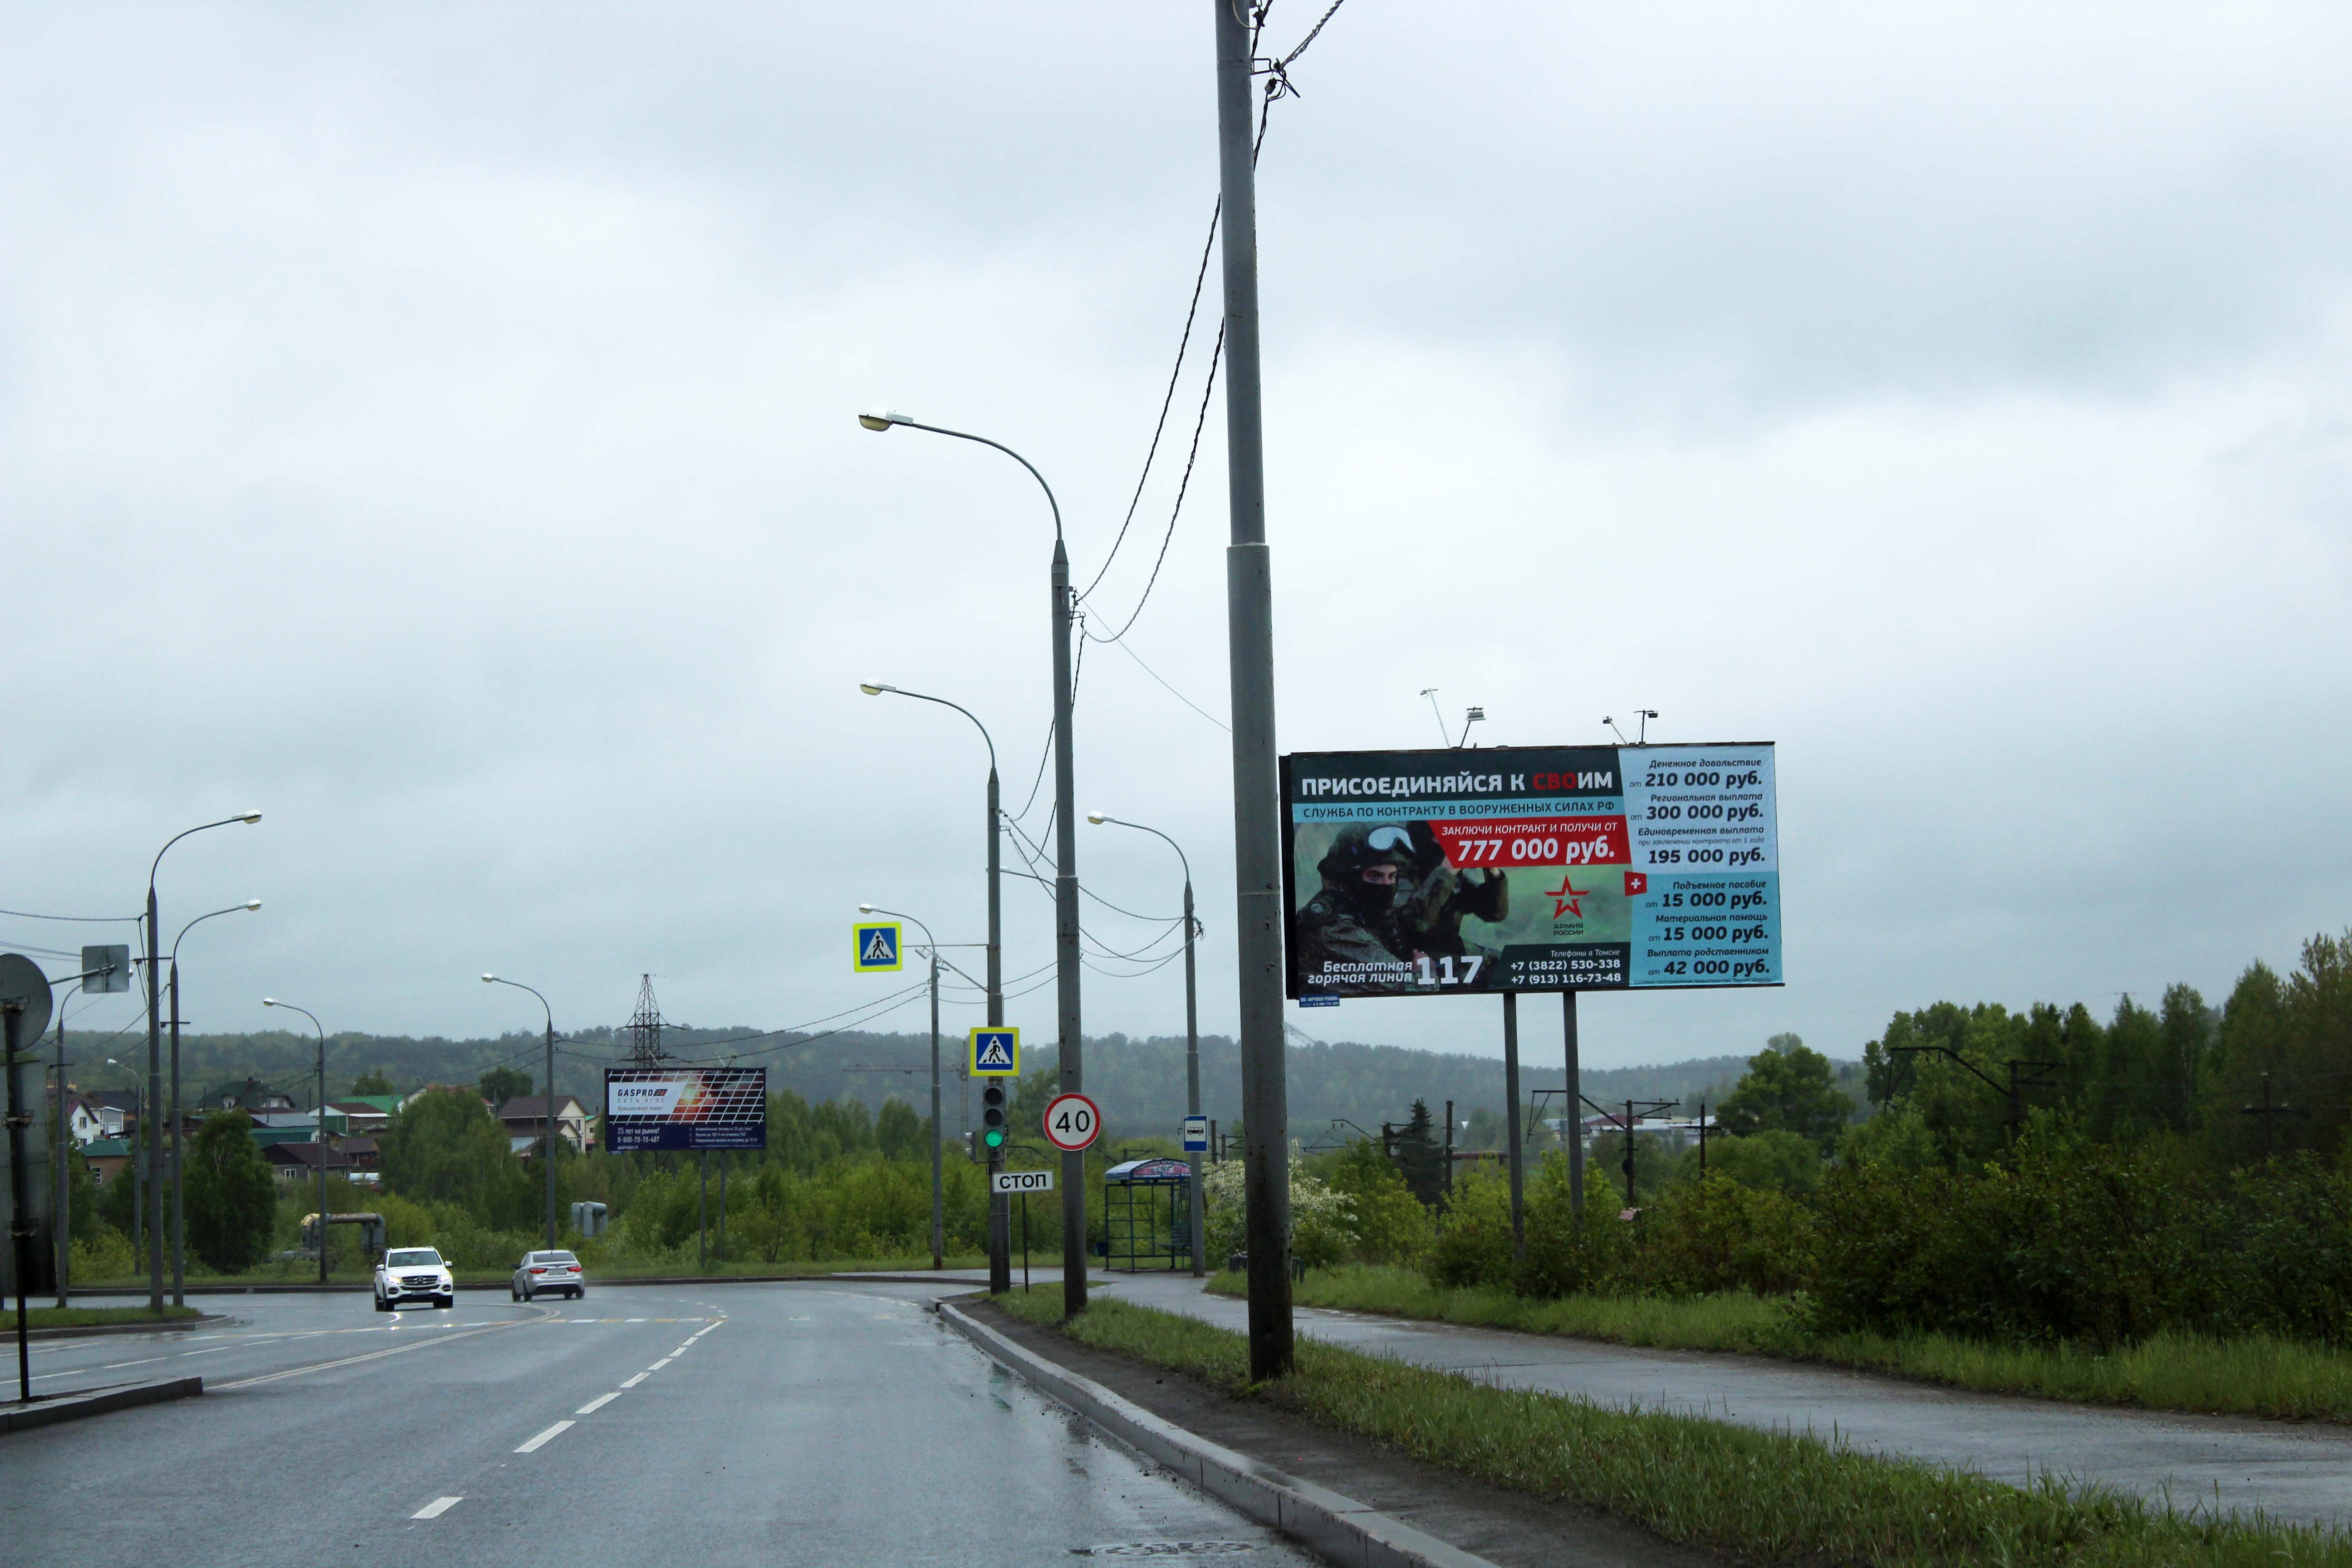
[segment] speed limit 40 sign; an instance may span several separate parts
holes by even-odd
[[[1044,1129],[1046,1139],[1064,1152],[1080,1152],[1094,1144],[1101,1130],[1100,1111],[1092,1100],[1081,1093],[1070,1092],[1058,1095],[1049,1102],[1045,1110]]]

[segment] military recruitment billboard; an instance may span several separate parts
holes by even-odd
[[[700,1151],[765,1149],[765,1068],[649,1066],[606,1068],[604,1145],[611,1152],[668,1150]]]
[[[1296,754],[1285,757],[1287,995],[1297,999],[1455,994],[1481,992],[1769,985],[1782,984],[1773,745],[1755,742],[1682,746],[1496,748]]]

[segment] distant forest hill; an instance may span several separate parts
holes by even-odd
[[[1459,1119],[1505,1104],[1500,1059],[1388,1046],[1293,1042],[1287,1049],[1287,1089],[1292,1134],[1308,1145],[1345,1138],[1344,1121],[1375,1132],[1382,1121],[1402,1122],[1418,1097],[1440,1116],[1450,1099]],[[893,1097],[928,1111],[929,1036],[845,1032],[818,1038],[670,1026],[663,1036],[665,1051],[682,1060],[766,1066],[772,1091],[788,1089],[813,1103],[850,1098],[874,1110]],[[495,1067],[541,1079],[544,1047],[536,1034],[457,1040],[345,1033],[328,1037],[327,1078],[330,1099],[348,1094],[361,1073],[380,1072],[401,1091],[433,1083],[472,1084]],[[1085,1079],[1114,1138],[1174,1134],[1184,1109],[1184,1043],[1178,1036],[1134,1039],[1116,1034],[1087,1042]],[[212,1103],[251,1080],[311,1105],[316,1080],[316,1038],[282,1032],[182,1036],[183,1093],[191,1105]],[[1603,1104],[1628,1099],[1717,1102],[1747,1069],[1748,1057],[1722,1056],[1655,1066],[1584,1070],[1581,1091]],[[601,1110],[603,1068],[626,1058],[626,1029],[585,1030],[558,1043],[556,1087]],[[1200,1042],[1205,1113],[1228,1124],[1240,1111],[1239,1051],[1232,1037],[1210,1035]],[[951,1132],[967,1125],[962,1083],[952,1076],[964,1040],[942,1037],[944,1121]],[[121,1070],[91,1066],[94,1050],[68,1037],[72,1081],[84,1089],[125,1086]],[[1557,1046],[1523,1055],[1522,1087],[1528,1095],[1561,1087]],[[1024,1072],[1057,1065],[1055,1047],[1026,1049]],[[1842,1064],[1841,1080],[1858,1079],[1859,1065]],[[107,1047],[117,1057],[135,1042],[118,1038]]]

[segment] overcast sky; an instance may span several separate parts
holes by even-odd
[[[267,819],[189,838],[163,863],[163,928],[250,896],[267,902],[186,939],[186,1015],[204,1029],[266,1026],[265,992],[303,1002],[334,1028],[461,1035],[539,1026],[530,998],[474,979],[492,968],[543,989],[566,1027],[620,1021],[646,970],[675,1020],[774,1028],[843,1012],[898,988],[849,972],[847,925],[861,900],[920,914],[946,942],[982,939],[984,750],[955,713],[856,689],[878,679],[962,701],[993,730],[1009,805],[1046,833],[1050,520],[1028,476],[985,448],[853,421],[881,404],[1017,447],[1056,488],[1080,584],[1104,566],[1158,417],[1216,189],[1211,2],[1100,6],[9,6],[0,95],[0,506],[7,521],[0,906],[65,914],[131,914],[164,838],[250,805]],[[1283,749],[1420,746],[1476,702],[1487,743],[1605,742],[1601,716],[1654,707],[1652,739],[1778,742],[1787,987],[1589,999],[1586,1060],[1605,1066],[1749,1048],[1781,1028],[1850,1056],[1897,1010],[1944,999],[2092,1003],[2189,980],[2217,1000],[2244,964],[2347,924],[2347,500],[2352,500],[2351,12],[2332,5],[1446,5],[1351,0],[1294,70],[1260,164],[1265,419]],[[1191,852],[1203,911],[1202,1026],[1234,1023],[1228,736],[1225,695],[1222,402],[1131,647],[1089,649],[1076,713],[1080,803],[1164,827]],[[1167,527],[1217,308],[1213,270],[1160,464],[1087,613],[1106,631],[1133,612]],[[1292,1018],[1320,1037],[1499,1052],[1496,1002],[1354,1002]],[[1082,826],[1081,877],[1125,910],[1173,913],[1177,866],[1156,839]],[[1181,1030],[1181,972],[1087,976],[1087,1032]],[[1050,900],[1010,884],[1006,972],[1050,979]],[[7,946],[67,950],[102,931],[6,918]],[[1088,930],[1120,952],[1160,931],[1089,904]],[[1034,1041],[1055,1034],[1050,984],[1011,1005]],[[1268,30],[1286,51],[1322,7],[1287,0]],[[74,1026],[122,1023],[130,998],[104,998]]]

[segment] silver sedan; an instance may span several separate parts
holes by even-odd
[[[539,1293],[553,1293],[575,1299],[584,1297],[584,1283],[580,1264],[574,1255],[567,1251],[535,1251],[527,1253],[512,1273],[510,1288],[513,1300],[529,1302]]]

